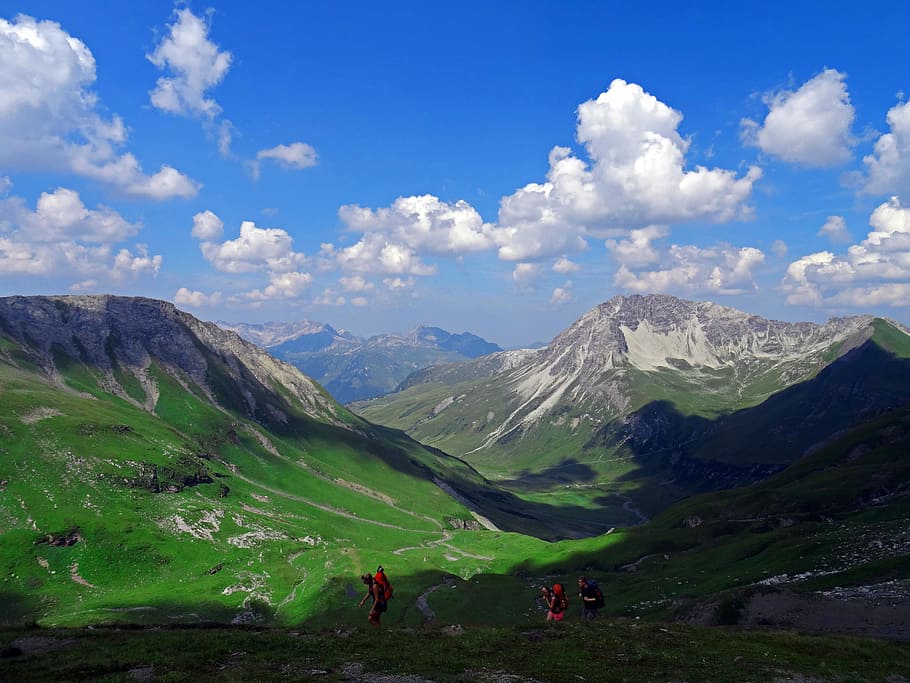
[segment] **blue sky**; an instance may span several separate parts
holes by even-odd
[[[695,10],[676,3],[165,3],[57,2],[0,3],[0,294],[111,293],[164,298],[204,319],[252,322],[309,318],[364,334],[406,330],[420,323],[471,331],[507,347],[549,339],[591,307],[618,294],[659,292],[715,302],[776,319],[821,321],[833,315],[871,312],[910,323],[910,55],[910,3],[854,3],[837,11],[828,3],[700,4]]]

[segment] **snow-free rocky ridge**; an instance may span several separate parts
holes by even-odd
[[[0,324],[4,332],[39,354],[38,362],[45,373],[52,378],[59,375],[56,366],[58,355],[76,358],[102,372],[106,389],[126,401],[140,405],[121,383],[117,370],[126,372],[143,386],[149,399],[141,404],[148,411],[154,407],[155,381],[147,371],[154,359],[176,378],[184,376],[208,393],[208,399],[218,404],[208,372],[207,354],[217,354],[237,386],[284,387],[312,417],[321,421],[338,422],[337,405],[317,384],[291,366],[276,359],[259,347],[212,323],[203,322],[166,302],[149,299],[101,295],[93,296],[0,297]],[[270,403],[260,405],[254,392],[246,388],[240,398],[251,416],[262,415],[281,423],[281,409]]]

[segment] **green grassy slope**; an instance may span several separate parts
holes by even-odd
[[[401,433],[373,426],[347,413],[348,425],[320,422],[272,394],[270,404],[282,406],[281,419],[270,420],[271,430],[235,411],[211,404],[204,389],[154,363],[144,372],[155,384],[154,413],[106,391],[104,374],[59,350],[55,354],[56,382],[37,372],[29,350],[8,337],[0,337],[0,396],[5,410],[0,415],[0,604],[4,622],[31,620],[49,624],[75,624],[119,619],[154,622],[235,621],[294,623],[345,595],[352,578],[382,562],[400,576],[433,570],[467,577],[497,565],[497,557],[474,552],[461,537],[479,533],[473,513],[438,484],[460,492],[500,526],[545,534],[554,532],[527,512],[531,508],[487,488],[483,479],[458,459],[426,450]],[[208,376],[225,406],[242,391],[211,357]],[[139,381],[126,382],[127,370],[115,368],[136,400],[148,399]],[[265,387],[252,385],[263,405]]]
[[[221,622],[329,626],[360,621],[358,575],[381,562],[391,571],[397,594],[385,619],[390,626],[415,627],[428,619],[418,606],[422,595],[439,621],[466,624],[532,625],[542,617],[534,602],[540,582],[557,579],[570,584],[580,571],[602,576],[611,596],[606,612],[625,616],[664,617],[718,602],[712,614],[746,599],[738,591],[772,577],[800,589],[860,585],[894,580],[907,565],[909,409],[897,409],[840,437],[767,483],[686,501],[646,525],[589,538],[551,543],[538,538],[603,531],[605,508],[635,514],[621,486],[633,491],[636,481],[621,479],[609,500],[582,461],[541,475],[543,487],[531,471],[496,488],[459,460],[422,447],[395,430],[374,426],[342,410],[334,422],[315,420],[281,391],[253,382],[244,387],[215,354],[206,354],[208,386],[155,361],[139,376],[128,367],[112,368],[125,393],[110,394],[110,376],[57,348],[53,372],[39,369],[36,354],[8,334],[0,338],[0,622],[66,625],[106,622],[174,623]],[[505,531],[484,530],[465,501]],[[572,486],[562,478],[570,468],[590,489]],[[249,401],[231,403],[245,391],[262,410],[248,411]],[[871,539],[878,551],[860,545]]]
[[[687,617],[700,612],[708,623],[736,623],[744,604],[757,595],[771,592],[862,591],[896,582],[892,590],[903,591],[905,603],[910,607],[910,584],[907,573],[910,561],[910,408],[904,407],[857,427],[772,478],[751,486],[693,497],[670,508],[649,523],[596,538],[552,544],[546,556],[539,555],[516,565],[508,577],[479,576],[457,584],[457,591],[434,593],[429,602],[443,620],[471,623],[470,605],[486,603],[490,595],[510,595],[511,608],[490,610],[499,623],[526,624],[541,617],[531,606],[539,584],[559,580],[571,586],[579,572],[598,577],[607,594],[607,615],[650,618]],[[910,638],[910,622],[904,622],[905,636]],[[868,606],[876,600],[867,596]]]

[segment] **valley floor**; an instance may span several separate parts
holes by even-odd
[[[484,681],[500,683],[603,681],[807,681],[876,681],[900,683],[910,680],[910,644],[882,640],[837,636],[810,636],[787,632],[736,628],[709,628],[657,622],[601,618],[593,623],[567,623],[517,628],[474,628],[455,625],[422,629],[372,629],[362,626],[328,630],[231,628],[220,626],[177,628],[0,629],[0,681],[198,681],[205,680],[248,681],[292,680],[365,681],[376,683],[423,683],[429,681]]]

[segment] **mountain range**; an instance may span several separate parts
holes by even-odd
[[[341,403],[371,398],[392,391],[412,372],[435,364],[462,361],[500,351],[500,347],[468,332],[454,334],[437,327],[420,326],[405,335],[383,334],[366,338],[358,337],[346,331],[340,331],[327,324],[308,321],[255,324],[218,322],[221,327],[235,331],[243,337],[267,349],[274,356],[290,363],[319,382]]]
[[[406,430],[416,439],[466,459],[490,477],[517,490],[552,495],[562,488],[584,486],[589,496],[628,510],[628,497],[647,515],[694,491],[738,485],[766,478],[845,428],[910,401],[910,337],[907,330],[893,322],[867,316],[832,319],[823,325],[772,321],[707,302],[691,302],[664,295],[617,297],[590,310],[543,349],[507,351],[467,362],[424,369],[409,376],[395,393],[351,406],[367,419]]]
[[[435,619],[452,624],[535,624],[543,619],[532,603],[541,582],[573,582],[580,572],[600,576],[608,589],[608,616],[764,625],[910,638],[910,584],[907,580],[910,416],[910,338],[902,326],[874,317],[839,318],[822,325],[777,323],[711,304],[661,297],[616,298],[590,311],[544,349],[501,353],[419,371],[397,393],[356,406],[366,414],[388,413],[443,442],[455,455],[418,443],[397,429],[372,423],[333,399],[318,383],[239,336],[159,301],[108,296],[0,297],[0,625],[32,623],[50,626],[114,623],[183,624],[205,622],[339,626],[361,621],[357,576],[383,563],[398,588],[383,623],[417,629]]]

